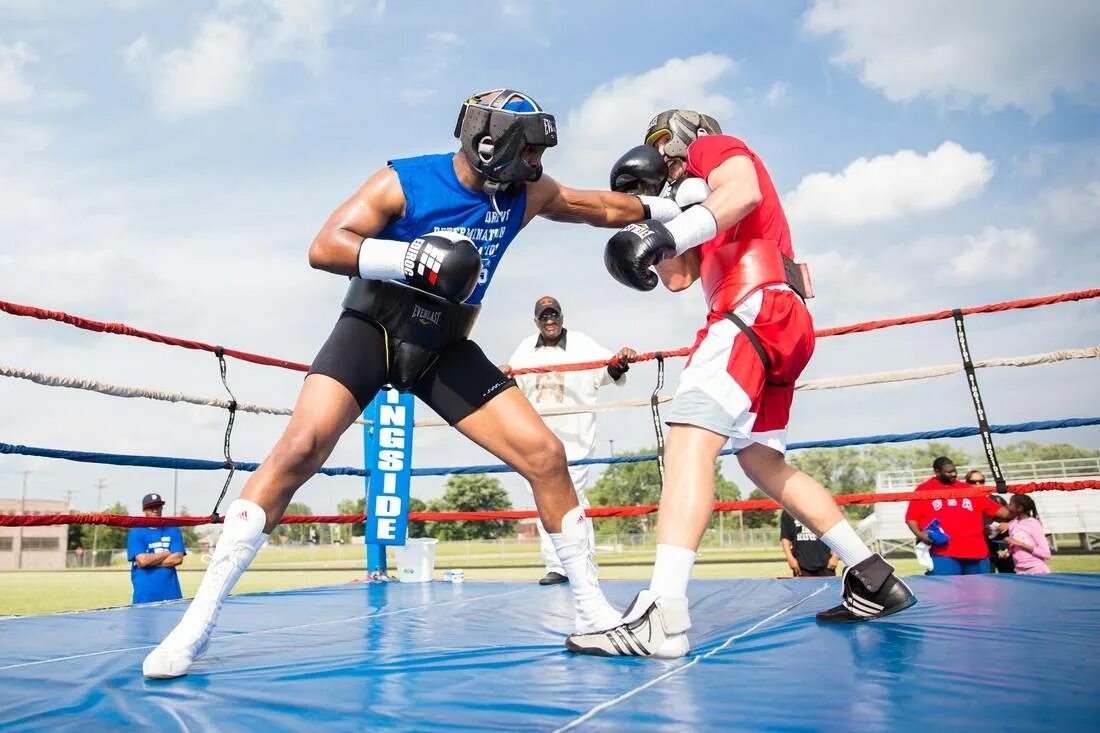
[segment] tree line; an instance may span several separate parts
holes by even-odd
[[[876,473],[926,467],[931,477],[931,463],[937,456],[946,455],[958,465],[985,465],[985,454],[970,454],[943,442],[932,441],[924,444],[905,446],[882,445],[794,451],[789,456],[790,462],[822,483],[833,495],[874,492]],[[657,464],[652,461],[610,464],[587,494],[593,506],[622,506],[658,504],[661,484]],[[442,497],[425,502],[417,498],[410,499],[410,511],[500,511],[514,509],[510,497],[500,481],[485,474],[455,474],[447,479]],[[514,535],[516,521],[510,520],[442,522],[409,522],[409,536],[454,540],[497,539]],[[1066,444],[1040,444],[1030,440],[997,447],[999,460],[1003,463],[1098,457],[1100,451]],[[329,544],[334,541],[349,541],[364,534],[363,522],[350,525],[279,525],[272,534],[276,542]],[[94,541],[99,548],[125,548],[127,529],[102,526],[96,531],[93,525],[69,525],[69,550],[80,546],[90,550]],[[596,519],[598,533],[641,534],[655,529],[656,514],[633,517]],[[760,489],[754,489],[743,497],[741,489],[715,466],[716,501],[768,498]],[[776,526],[778,519],[777,511],[744,511],[741,520],[747,528]],[[364,497],[339,501],[337,511],[341,514],[364,514]],[[874,510],[871,505],[849,505],[843,508],[849,519],[858,520]],[[312,515],[309,505],[294,501],[288,506],[287,514]],[[186,546],[196,547],[198,535],[194,526],[182,528]],[[104,512],[121,515],[129,514],[125,506],[118,502]],[[638,455],[654,452],[650,449],[621,455]],[[716,512],[711,521],[713,527],[721,521]]]

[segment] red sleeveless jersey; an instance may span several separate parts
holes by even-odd
[[[769,174],[760,158],[740,139],[727,135],[704,135],[696,139],[688,148],[686,166],[689,173],[706,180],[713,171],[731,157],[742,155],[752,160],[757,176],[762,199],[758,206],[736,225],[729,229],[718,233],[716,237],[701,245],[700,257],[705,259],[710,251],[739,240],[760,239],[774,241],[782,254],[793,260],[794,256],[789,227],[776,190]]]
[[[754,166],[761,195],[761,202],[737,224],[699,246],[700,266],[700,279],[710,310],[716,312],[732,310],[750,294],[760,287],[787,282],[781,255],[794,260],[789,227],[776,190],[764,165],[742,140],[726,135],[709,135],[700,137],[688,147],[686,166],[688,173],[705,179],[724,162],[739,154],[750,159]]]

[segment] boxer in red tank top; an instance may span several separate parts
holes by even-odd
[[[609,240],[604,258],[610,273],[622,283],[643,291],[654,288],[659,278],[670,291],[682,291],[701,280],[709,311],[704,326],[699,332],[665,421],[670,425],[665,448],[666,475],[660,505],[657,554],[650,588],[639,593],[617,627],[604,632],[572,635],[566,645],[573,652],[610,656],[627,655],[673,658],[687,654],[690,622],[686,592],[699,543],[709,521],[714,501],[713,472],[720,451],[730,442],[748,478],[819,536],[846,565],[841,604],[816,614],[819,621],[846,623],[869,620],[901,611],[915,603],[917,599],[880,556],[871,552],[844,518],[826,488],[785,461],[786,431],[795,384],[814,351],[813,323],[803,298],[810,295],[807,281],[795,265],[790,233],[778,194],[762,161],[742,140],[721,133],[717,120],[690,110],[669,110],[653,118],[645,142],[660,154],[658,164],[671,184],[666,192],[681,209],[663,220],[651,219],[625,227]],[[645,157],[634,151],[623,157],[634,166],[629,177],[613,169],[612,180],[648,180],[649,173],[636,170]]]

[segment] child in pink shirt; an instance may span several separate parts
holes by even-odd
[[[1008,523],[1008,537],[1004,540],[1009,546],[1017,574],[1047,574],[1051,572],[1045,561],[1051,557],[1051,551],[1038,515],[1034,501],[1028,495],[1013,495],[1009,503],[1009,508],[1014,518]]]

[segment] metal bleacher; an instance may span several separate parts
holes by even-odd
[[[1031,493],[1047,533],[1051,535],[1052,549],[1057,550],[1058,535],[1078,535],[1082,549],[1091,551],[1100,544],[1100,490],[1079,490],[1075,491],[1040,491]],[[907,505],[904,501],[874,504],[874,512],[857,525],[858,534],[877,552],[912,551],[915,540],[903,521]],[[1100,480],[1100,457],[1093,457],[1000,464],[1008,484],[1040,481]],[[931,468],[916,468],[876,474],[876,493],[909,492],[932,475]],[[981,470],[988,477],[988,466],[959,466],[958,471],[960,480],[971,467]]]

